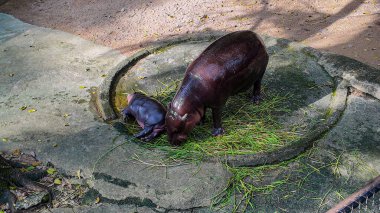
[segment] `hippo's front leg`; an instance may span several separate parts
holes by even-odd
[[[143,140],[147,142],[148,142],[160,135],[165,129],[165,126],[163,125],[159,126],[154,127],[154,128],[151,134],[141,139]]]
[[[224,134],[225,131],[224,130],[222,127],[221,118],[221,108],[212,108],[213,124],[212,136],[216,136]]]
[[[141,139],[144,140],[142,141],[148,142],[152,140],[153,139],[158,136],[158,133],[153,130],[153,132],[149,135]]]
[[[200,121],[198,121],[200,122],[196,124],[198,125],[204,125],[205,124],[206,116],[206,112],[207,108],[205,106],[204,108],[204,112],[203,116],[202,116]]]
[[[143,130],[137,134],[134,135],[134,137],[139,138],[147,136],[149,134],[153,131],[154,126],[149,126],[145,125]]]

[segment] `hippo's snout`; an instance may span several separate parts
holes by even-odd
[[[181,134],[176,134],[172,136],[169,136],[169,143],[172,145],[178,146],[185,142],[187,139],[187,135]]]

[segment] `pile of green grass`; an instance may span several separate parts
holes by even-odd
[[[143,144],[146,148],[153,149],[158,149],[166,152],[169,158],[174,160],[183,159],[194,161],[198,161],[205,157],[231,155],[254,154],[254,153],[263,152],[274,150],[285,145],[291,141],[297,140],[300,137],[293,131],[286,130],[277,122],[276,115],[283,114],[288,111],[285,102],[289,97],[277,94],[264,94],[264,100],[258,105],[253,104],[250,100],[250,91],[230,97],[223,111],[222,123],[226,132],[223,136],[215,137],[211,136],[212,124],[211,110],[209,109],[206,114],[206,120],[205,124],[198,126],[193,130],[184,144],[178,147],[170,146],[166,135],[164,134],[152,142]],[[162,83],[163,87],[152,96],[166,106],[172,99],[178,87],[179,81],[176,81],[169,84]],[[131,134],[135,134],[141,130],[137,123],[133,122],[126,125],[127,131]]]

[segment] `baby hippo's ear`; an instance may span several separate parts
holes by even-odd
[[[134,95],[134,94],[127,93],[127,101],[129,105],[131,101]]]

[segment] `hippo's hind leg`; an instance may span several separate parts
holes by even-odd
[[[153,130],[152,133],[147,136],[141,139],[143,140],[147,142],[148,142],[159,136],[165,129],[165,125],[156,125]]]
[[[263,77],[264,71],[263,73],[254,83],[253,90],[253,94],[251,100],[254,104],[259,104],[262,99],[261,92],[261,82]]]
[[[253,94],[251,100],[254,104],[259,104],[262,99],[261,92],[261,85],[262,79],[266,70],[266,66],[267,68],[269,58],[266,52],[265,51],[263,59],[258,61],[260,62],[259,63],[254,65],[254,67],[258,67],[259,71],[259,77],[254,83],[253,90]]]
[[[255,104],[259,104],[262,99],[261,94],[261,79],[257,80],[254,84],[253,91],[253,95],[251,99],[251,101]]]
[[[152,133],[152,132],[154,128],[154,126],[151,126],[145,125],[143,130],[140,132],[134,135],[134,137],[139,138],[145,137],[146,136],[151,133]]]
[[[213,126],[212,135],[214,136],[223,135],[225,131],[224,130],[222,126],[221,117],[221,108],[212,108]]]

